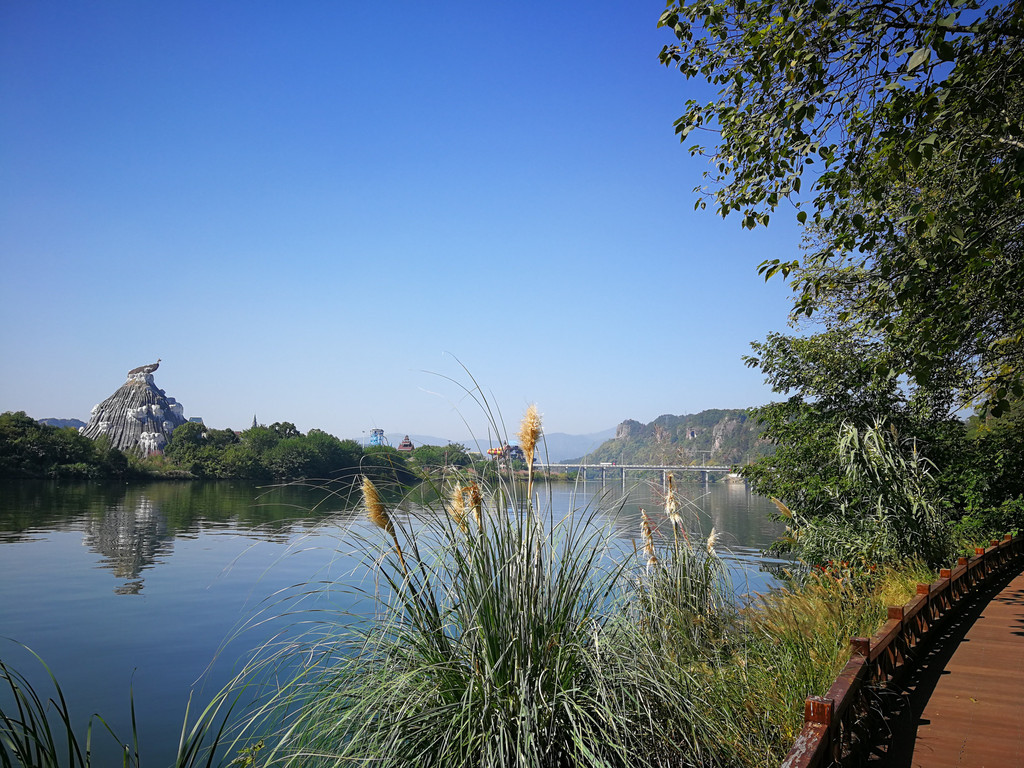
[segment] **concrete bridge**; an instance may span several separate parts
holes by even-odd
[[[672,473],[693,472],[702,473],[701,477],[706,482],[710,472],[730,473],[734,471],[734,467],[728,466],[706,465],[697,466],[691,465],[676,465],[660,464],[656,465],[620,464],[612,462],[593,464],[569,463],[549,463],[535,462],[535,468],[547,471],[600,471],[603,482],[609,475],[613,476],[621,472],[621,479],[625,483],[627,471],[661,472],[663,484],[667,484],[667,474]]]

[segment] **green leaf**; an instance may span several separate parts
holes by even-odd
[[[907,71],[911,72],[923,65],[929,60],[931,53],[931,48],[921,48],[914,51],[907,64]]]

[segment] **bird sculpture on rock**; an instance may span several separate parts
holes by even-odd
[[[127,375],[130,376],[137,374],[148,374],[152,373],[158,369],[161,359],[158,359],[155,363],[146,365],[140,366],[129,371]]]

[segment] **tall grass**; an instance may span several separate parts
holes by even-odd
[[[122,766],[138,768],[142,763],[135,719],[134,697],[130,695],[132,730],[130,741],[122,741],[100,714],[93,714],[82,728],[72,714],[59,683],[43,659],[29,649],[25,648],[43,668],[53,689],[52,695],[46,697],[21,673],[0,660],[0,695],[9,702],[0,710],[0,765],[4,768],[91,768],[94,764],[93,746],[101,740],[114,740]],[[216,697],[192,722],[186,709],[177,753],[172,768],[210,768],[216,761],[217,745],[224,736],[232,706],[231,697],[223,694]]]
[[[377,579],[375,620],[339,627],[329,664],[319,664],[298,684],[283,687],[269,708],[285,726],[265,758],[291,765],[328,765],[367,760],[379,765],[532,765],[625,764],[627,756],[603,736],[616,712],[601,687],[596,646],[620,581],[596,515],[580,514],[564,519],[546,518],[527,505],[519,510],[498,490],[487,495],[468,480],[447,496],[442,514],[429,515],[410,527],[393,515],[369,480],[362,485],[368,513],[386,536],[383,541],[360,539]]]
[[[845,491],[833,489],[831,511],[821,516],[806,516],[777,502],[780,512],[789,520],[792,537],[788,543],[807,561],[820,564],[830,561],[857,563],[861,566],[902,563],[910,559],[921,559],[935,566],[947,562],[954,552],[951,528],[938,511],[937,487],[933,477],[934,464],[918,452],[915,441],[901,439],[895,428],[881,420],[861,429],[848,422],[842,425],[837,436],[837,453],[850,486]]]

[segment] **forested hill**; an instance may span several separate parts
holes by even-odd
[[[628,419],[617,426],[616,436],[585,456],[587,463],[611,462],[645,464],[697,464],[730,465],[747,463],[772,452],[772,445],[759,438],[760,426],[742,409],[713,409],[690,415],[663,415],[646,425]]]

